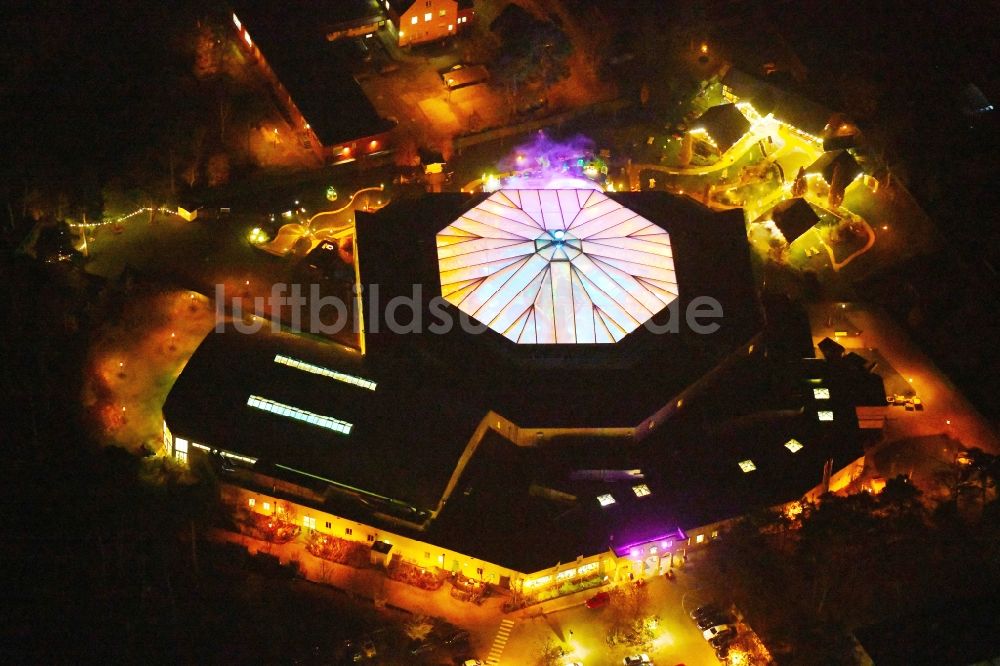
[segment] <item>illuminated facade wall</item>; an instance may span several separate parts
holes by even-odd
[[[559,564],[538,572],[524,573],[438,546],[392,533],[308,507],[228,484],[222,484],[223,501],[233,507],[240,507],[264,515],[275,515],[280,504],[292,507],[290,519],[304,528],[337,537],[362,543],[386,542],[392,544],[391,557],[428,569],[436,568],[446,572],[459,572],[470,578],[497,585],[509,580],[509,587],[529,593],[536,593],[555,585],[577,581],[586,577],[601,576],[614,576],[619,561],[608,552],[580,558],[571,563]]]
[[[454,0],[416,0],[402,15],[394,16],[398,31],[398,42],[400,46],[432,41],[449,37],[455,34],[459,26],[459,18],[458,3]]]
[[[571,189],[543,190],[499,190],[436,235],[442,296],[460,309],[514,342],[529,344],[610,343],[619,341],[674,301],[679,296],[668,232],[596,190]]]

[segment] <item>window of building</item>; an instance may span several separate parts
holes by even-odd
[[[249,498],[248,501],[248,506],[251,508],[255,507],[256,502],[256,498]]]
[[[441,9],[439,12],[439,17],[444,17],[446,14],[447,13],[445,9]]]
[[[270,511],[271,507],[269,502],[264,502],[263,505],[263,510],[266,511]]]
[[[327,529],[331,529],[332,527],[332,526],[331,522],[327,521],[329,522],[325,522],[325,528]]]
[[[424,552],[424,559],[430,559],[430,553],[428,552]]]
[[[647,484],[639,484],[632,487],[634,493],[638,498],[649,496],[651,492]]]
[[[827,388],[821,388],[813,388],[814,399],[821,400],[825,400],[830,399],[830,390]]]
[[[476,570],[478,575],[482,576],[483,572],[483,568],[477,568],[477,570]]]
[[[375,535],[369,534],[367,536],[367,541],[370,542],[374,542],[375,540]]]
[[[349,435],[353,426],[349,423],[332,417],[317,414],[252,394],[247,401],[248,406],[264,411],[321,427],[345,435]]]
[[[349,536],[353,534],[353,532],[352,528],[345,528],[345,535]]]
[[[425,22],[429,22],[431,21],[433,17],[433,13],[432,12],[428,12],[424,14],[424,20]]]
[[[604,494],[597,497],[597,501],[599,502],[600,506],[605,507],[609,506],[615,503],[615,500],[611,494]]]
[[[719,535],[719,534],[718,530],[714,530],[711,535],[712,539],[717,539]]]
[[[304,516],[303,519],[303,526],[308,529],[315,530],[316,528],[316,521],[314,517]]]
[[[749,459],[738,462],[738,464],[741,469],[744,473],[748,473],[757,469],[753,461]]]
[[[175,459],[186,464],[188,455],[188,440],[178,437],[174,441],[174,455]]]
[[[320,366],[304,362],[284,355],[279,354],[274,356],[274,362],[280,364],[288,366],[302,371],[327,377],[338,381],[374,391],[377,387],[377,383],[371,380],[359,377]],[[305,127],[310,128],[307,122]]]
[[[798,440],[793,438],[789,440],[783,445],[792,453],[796,453],[804,447]]]
[[[418,18],[415,16],[411,18],[411,23],[412,25],[416,25],[418,22]]]
[[[704,534],[700,534],[695,537],[696,544],[697,543],[702,543],[704,540]]]
[[[453,31],[454,27],[453,24],[449,24],[448,27],[448,31]]]
[[[834,415],[833,411],[817,411],[817,417],[819,421],[830,421],[834,420]]]

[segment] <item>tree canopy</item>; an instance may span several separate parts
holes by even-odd
[[[516,88],[528,83],[540,83],[547,87],[569,76],[568,59],[573,51],[572,42],[560,26],[553,20],[540,20],[514,3],[508,5],[492,23],[489,28],[500,40],[500,55],[496,64],[496,78],[510,86]]]

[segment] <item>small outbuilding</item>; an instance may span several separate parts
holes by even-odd
[[[718,149],[720,153],[724,153],[732,147],[750,128],[750,123],[733,102],[712,107],[707,110],[694,122],[692,131],[702,131],[708,136]]]
[[[795,197],[781,202],[772,209],[772,218],[775,224],[785,238],[787,242],[792,243],[815,225],[819,221],[819,217],[808,202],[803,197]]]

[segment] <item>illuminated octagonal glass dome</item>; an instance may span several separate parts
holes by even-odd
[[[669,234],[661,228],[596,190],[555,190],[521,189],[497,191],[439,232],[436,236],[442,296],[461,310],[514,342],[526,344],[616,343],[670,304],[678,295]]]

